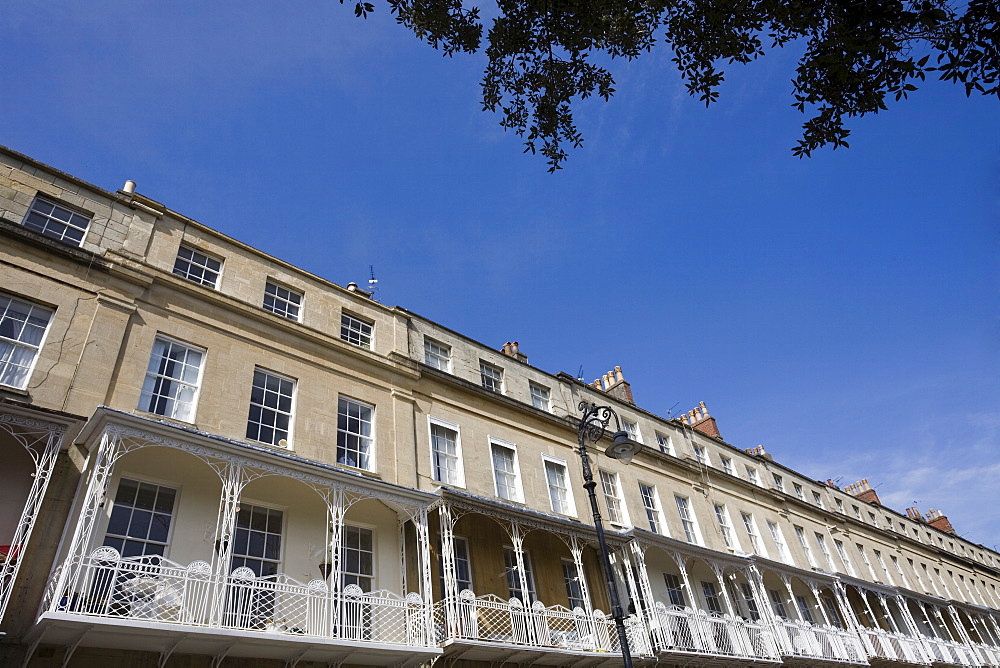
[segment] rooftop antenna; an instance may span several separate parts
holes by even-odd
[[[370,296],[371,299],[377,302],[378,300],[376,295],[378,280],[375,276],[373,266],[372,264],[369,265],[370,273],[370,277],[368,281],[368,284]]]
[[[578,372],[575,378],[583,383],[584,379],[583,373],[584,369],[583,365],[580,365]]]
[[[679,401],[678,401],[666,411],[666,415],[667,419],[671,419],[672,417],[673,410],[676,408],[679,403]]]

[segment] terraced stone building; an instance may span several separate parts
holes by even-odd
[[[887,509],[864,480],[843,489],[784,467],[761,449],[728,445],[705,405],[669,420],[638,407],[620,368],[591,383],[533,368],[517,343],[489,347],[402,308],[383,306],[353,284],[343,288],[239,242],[135,192],[135,183],[108,192],[10,150],[0,149],[0,627],[0,664],[7,666],[357,666],[622,665],[576,447],[581,404],[610,405],[643,448],[628,466],[595,452],[592,461],[636,665],[734,666],[791,665],[1000,665],[1000,555],[959,537],[942,514]]]

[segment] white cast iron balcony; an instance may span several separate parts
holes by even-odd
[[[922,640],[927,653],[932,663],[961,666],[998,665],[996,661],[984,660],[976,657],[976,653],[973,647],[951,641],[936,638],[924,637]]]
[[[864,646],[857,634],[847,630],[825,625],[817,625],[789,620],[777,620],[775,627],[782,641],[782,654],[816,661],[868,665]]]
[[[725,615],[718,615],[681,606],[667,606],[657,601],[649,621],[656,652],[660,654],[694,654],[719,656],[748,661],[779,662],[779,653],[773,632],[767,625]]]
[[[458,597],[439,601],[435,609],[435,625],[440,643],[494,643],[505,646],[517,646],[545,651],[557,650],[572,653],[621,653],[613,619],[599,610],[589,613],[578,606],[574,611],[560,605],[546,606],[537,600],[528,608],[517,598],[506,600],[491,594],[479,597],[466,588]],[[633,616],[625,620],[629,642],[634,653],[648,655],[651,650],[646,629],[638,618]]]
[[[986,666],[1000,666],[1000,648],[995,646],[978,643],[974,644],[973,648],[975,653],[968,652],[968,646],[951,643],[956,646],[965,654],[961,655],[970,663],[962,663],[959,665],[977,665],[976,655],[978,655],[978,664]]]
[[[331,592],[323,579],[302,583],[284,574],[258,578],[250,568],[242,567],[225,576],[213,574],[207,561],[195,561],[185,566],[157,556],[121,557],[114,548],[100,547],[87,556],[68,561],[62,568],[70,570],[66,582],[75,583],[70,590],[59,592],[50,589],[46,610],[67,615],[143,623],[154,622],[192,627],[233,630],[250,634],[260,633],[345,640],[353,642],[426,648],[435,644],[426,631],[427,610],[420,596],[414,592],[404,597],[389,591],[363,592],[357,585],[348,585],[342,592]]]
[[[866,645],[869,658],[921,665],[930,665],[931,659],[926,654],[922,640],[911,636],[891,632],[880,629],[860,628],[859,632]]]

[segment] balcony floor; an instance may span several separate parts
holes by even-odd
[[[72,645],[78,641],[80,646],[144,651],[148,652],[243,657],[288,661],[297,659],[330,663],[344,662],[354,664],[381,666],[400,665],[419,665],[441,655],[442,649],[401,645],[393,645],[324,638],[285,633],[258,632],[180,625],[147,620],[123,619],[60,612],[45,612],[39,618],[30,636],[31,640],[39,639],[42,644]]]
[[[451,639],[444,642],[444,657],[448,659],[460,658],[464,660],[488,662],[494,665],[504,664],[588,667],[593,666],[622,666],[621,654],[606,652],[586,652],[557,648],[506,644],[493,641],[476,641],[465,639]],[[651,657],[632,656],[635,666],[653,665],[657,662]]]

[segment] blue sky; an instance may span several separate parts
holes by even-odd
[[[392,23],[383,4],[367,22],[337,2],[125,2],[81,3],[7,0],[0,26],[0,70],[6,92],[0,105],[0,143],[113,191],[132,178],[141,192],[190,217],[338,283],[365,282],[374,264],[383,303],[403,306],[493,346],[517,339],[533,364],[550,372],[583,370],[588,381],[621,364],[639,405],[660,415],[706,402],[727,441],[744,449],[763,443],[777,460],[817,479],[851,483],[866,477],[890,508],[940,508],[963,536],[991,547],[1000,541],[1000,407],[998,385],[997,259],[1000,204],[1000,104],[935,81],[878,116],[852,121],[851,150],[821,150],[805,161],[790,156],[804,117],[789,106],[793,54],[776,54],[730,72],[719,103],[709,109],[686,96],[665,52],[613,65],[619,92],[611,102],[589,101],[577,109],[586,143],[552,176],[478,102],[482,57],[444,58]]]

